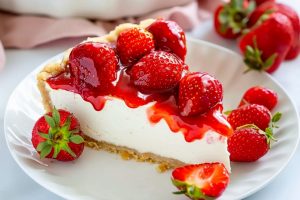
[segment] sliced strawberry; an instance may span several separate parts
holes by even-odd
[[[217,33],[221,36],[228,39],[235,39],[240,36],[243,30],[247,27],[248,15],[254,8],[254,5],[251,1],[250,3],[246,0],[233,0],[228,3],[223,5],[221,5],[215,10],[214,17],[214,27]]]
[[[217,197],[221,195],[226,188],[229,182],[229,174],[223,164],[219,163],[205,163],[201,164],[189,165],[177,168],[172,172],[172,181],[175,186],[181,191],[177,192],[174,192],[174,194],[184,194],[190,198],[194,200],[206,199],[210,197]]]
[[[78,45],[73,48],[70,54],[69,59],[69,64],[71,75],[75,80],[75,84],[78,89],[89,87],[96,88],[101,91],[109,91],[112,85],[112,82],[116,80],[116,73],[118,61],[114,51],[107,43],[86,42]]]
[[[253,27],[250,31],[241,38],[239,45],[241,51],[244,55],[244,60],[249,69],[261,70],[265,70],[270,73],[275,71],[279,66],[286,56],[292,44],[294,35],[292,25],[288,17],[282,14],[278,13],[273,13],[268,19],[264,21],[258,26]]]
[[[121,32],[118,37],[116,46],[118,54],[123,65],[128,66],[130,66],[134,64],[141,58],[145,55],[149,54],[153,49],[154,51],[154,42],[152,34],[144,29],[138,28],[131,28]]]
[[[299,17],[296,11],[292,8],[284,4],[278,3],[274,3],[274,1],[266,1],[266,3],[264,3],[256,8],[251,14],[249,18],[248,26],[251,27],[261,23],[270,17],[272,13],[280,13],[288,17],[293,27],[293,40],[292,45],[289,50],[285,58],[289,60],[297,57],[299,53],[300,49],[300,22]]]
[[[250,127],[248,128],[243,128],[235,130],[234,134],[228,139],[228,150],[230,154],[230,161],[245,162],[252,162],[257,160],[263,156],[268,152],[269,148],[268,139],[267,141],[267,136],[264,132],[257,128]]]
[[[261,130],[265,130],[269,125],[272,116],[269,110],[265,107],[261,105],[253,104],[249,104],[232,111],[228,116],[227,120],[231,125],[234,130],[241,126],[248,124],[253,124],[260,128]]]
[[[198,72],[194,72],[187,75],[180,81],[179,88],[179,96],[178,98],[179,108],[182,116],[190,116],[198,114],[203,114],[209,110],[218,103],[222,101],[223,95],[223,91],[221,83],[213,77],[205,73]]]
[[[130,71],[130,76],[131,80],[135,86],[140,90],[144,92],[160,92],[172,89],[177,86],[183,74],[186,67],[181,59],[171,53],[166,52],[162,51],[155,51],[143,57],[139,62],[134,65]]]
[[[278,101],[278,97],[276,92],[270,89],[263,87],[259,86],[255,86],[248,89],[244,94],[239,106],[240,107],[246,104],[255,104],[262,105],[269,109],[270,111],[277,105]]]
[[[186,45],[186,39],[185,34],[181,27],[175,22],[173,21],[169,21],[161,19],[159,19],[154,22],[148,27],[147,26],[147,30],[153,34],[155,43],[155,46],[157,50],[161,50],[174,53],[175,54],[184,61],[185,60],[186,52],[187,52]]]
[[[54,108],[52,113],[48,113],[37,120],[32,131],[32,138],[31,140],[34,147],[40,155],[41,158],[51,158],[56,159],[62,161],[71,161],[76,159],[82,154],[84,147],[84,140],[82,137],[83,134],[80,129],[80,126],[77,119],[73,115],[67,111],[63,110],[57,110]]]

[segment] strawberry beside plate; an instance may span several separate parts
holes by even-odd
[[[72,199],[146,199],[152,199],[154,194],[156,199],[183,199],[172,194],[174,188],[170,183],[170,172],[160,174],[156,172],[153,165],[145,163],[137,163],[133,161],[124,161],[115,155],[86,149],[81,158],[74,163],[62,163],[50,161],[40,161],[34,151],[30,141],[31,131],[34,123],[39,116],[44,113],[36,85],[35,77],[37,73],[45,63],[44,63],[24,79],[15,90],[11,96],[6,110],[4,127],[7,143],[11,153],[16,161],[23,170],[37,182],[49,190],[65,198]],[[295,106],[282,87],[266,73],[251,72],[243,74],[245,67],[240,56],[224,48],[206,42],[189,39],[188,44],[187,62],[193,71],[204,71],[213,75],[223,83],[224,89],[224,104],[225,110],[232,109],[238,105],[243,92],[253,85],[261,85],[273,89],[278,92],[279,104],[274,110],[274,114],[278,109],[283,113],[283,117],[279,124],[280,128],[274,133],[278,140],[267,155],[255,163],[232,163],[231,183],[220,199],[237,199],[244,198],[265,186],[284,168],[292,156],[297,146],[299,138],[299,122]],[[61,54],[45,62],[60,58]]]

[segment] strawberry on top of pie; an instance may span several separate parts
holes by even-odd
[[[174,22],[161,19],[155,20],[143,20],[139,25],[133,24],[121,24],[108,34],[102,37],[90,38],[66,52],[62,60],[47,65],[38,75],[38,86],[41,92],[45,110],[50,111],[53,106],[65,109],[75,114],[80,122],[81,128],[85,134],[86,145],[96,149],[101,149],[119,154],[126,159],[133,158],[137,160],[158,163],[164,169],[172,168],[186,164],[216,162],[223,163],[230,171],[229,156],[227,149],[227,137],[233,133],[230,125],[222,114],[222,105],[223,91],[221,83],[209,74],[201,72],[190,72],[189,68],[185,61],[187,51],[185,34],[181,28]]]

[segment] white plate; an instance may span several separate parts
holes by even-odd
[[[30,142],[31,130],[37,118],[44,113],[39,93],[37,89],[35,77],[38,71],[43,67],[44,63],[24,79],[11,95],[5,115],[4,129],[8,146],[12,155],[21,168],[34,180],[49,190],[67,199],[91,199],[110,200],[114,199],[137,200],[164,200],[168,199],[177,200],[185,197],[174,196],[171,192],[175,190],[170,181],[170,172],[160,174],[155,171],[154,165],[146,163],[140,163],[133,161],[125,161],[114,154],[96,151],[86,148],[81,158],[74,162],[66,163],[52,161],[40,162]],[[256,85],[262,85],[273,89],[279,93],[279,104],[274,110],[283,112],[283,117],[279,124],[280,128],[275,133],[278,142],[273,145],[269,153],[257,162],[251,163],[232,163],[231,183],[220,199],[239,199],[244,198],[264,187],[269,182],[287,165],[297,146],[299,138],[299,119],[294,105],[282,87],[266,73],[251,72],[243,74],[245,67],[240,56],[226,49],[203,41],[189,40],[187,62],[192,70],[205,71],[217,77],[223,84],[225,92],[224,99],[225,109],[232,109],[237,105],[243,92],[250,87]],[[45,62],[61,58],[61,54]]]

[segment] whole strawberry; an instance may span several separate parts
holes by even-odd
[[[78,45],[73,48],[70,54],[69,59],[69,64],[70,72],[72,77],[75,81],[75,85],[80,89],[88,87],[96,88],[100,91],[105,92],[110,90],[112,83],[117,78],[116,73],[118,61],[114,51],[109,45],[105,43],[93,42],[87,42]]]
[[[71,161],[76,159],[82,154],[84,147],[84,142],[78,121],[72,114],[67,111],[63,110],[57,110],[54,108],[52,113],[48,113],[37,120],[33,128],[32,132],[32,136],[31,140],[34,147],[40,155],[40,158],[49,158],[56,159],[62,161]]]
[[[221,5],[215,10],[214,17],[214,26],[215,30],[221,37],[229,39],[235,39],[241,35],[243,30],[247,27],[248,16],[250,12],[254,9],[254,5],[253,2],[248,3],[248,0],[232,0],[226,4],[222,5]]]
[[[234,133],[228,140],[228,150],[230,154],[230,160],[232,161],[245,162],[249,162],[256,161],[267,153],[269,149],[269,146],[266,134],[262,131],[257,128],[241,128],[243,129],[238,129],[234,131]]]
[[[179,190],[178,192],[174,192],[174,194],[184,194],[193,200],[198,200],[214,198],[220,196],[226,188],[229,182],[229,174],[223,164],[219,163],[204,163],[202,164],[189,165],[177,168],[172,172],[172,181],[173,185],[177,187]]]
[[[272,117],[270,111],[265,107],[261,105],[254,104],[250,104],[241,107],[234,110],[229,114],[227,119],[228,121],[231,125],[234,130],[241,126],[248,124],[253,124],[260,128],[260,129],[264,130],[268,127]]]
[[[154,42],[153,37],[151,33],[144,29],[138,28],[131,28],[121,32],[118,37],[116,46],[117,50],[117,52],[123,65],[128,66],[130,66],[134,64],[141,58],[145,55],[149,54],[153,49],[154,51]]]
[[[270,111],[277,105],[278,101],[278,97],[276,92],[270,89],[263,87],[259,86],[255,86],[250,88],[245,92],[239,105],[239,107],[249,104],[255,104],[262,105],[269,109]]]
[[[251,14],[249,18],[248,25],[250,27],[263,22],[265,20],[269,18],[272,14],[273,13],[280,13],[284,15],[289,18],[290,22],[292,23],[293,31],[293,41],[291,46],[285,58],[286,59],[293,59],[297,57],[299,53],[300,49],[300,22],[299,17],[296,11],[292,8],[284,4],[278,3],[276,3],[272,1],[266,1],[268,2],[264,3],[256,8]]]
[[[181,59],[171,53],[166,52],[162,51],[155,51],[141,58],[138,63],[133,66],[130,71],[130,77],[135,87],[144,92],[160,92],[172,89],[177,86],[183,74],[186,67]]]
[[[202,114],[210,110],[214,106],[218,103],[222,101],[223,96],[223,92],[222,85],[218,80],[208,74],[199,72],[194,72],[187,75],[180,81],[179,88],[178,104],[180,112],[182,116],[190,116],[198,114]]]
[[[288,17],[282,14],[278,13],[273,13],[269,18],[262,22],[259,26],[255,26],[246,34],[242,37],[239,43],[240,50],[244,55],[244,60],[249,69],[261,70],[265,70],[270,73],[275,71],[279,66],[286,56],[292,44],[294,35],[292,25]]]
[[[186,45],[186,39],[185,34],[181,27],[175,22],[173,21],[169,21],[161,19],[159,19],[154,22],[146,29],[150,32],[151,32],[154,38],[155,44],[156,49],[174,53],[175,54],[184,61],[185,60],[186,52],[187,52]]]

